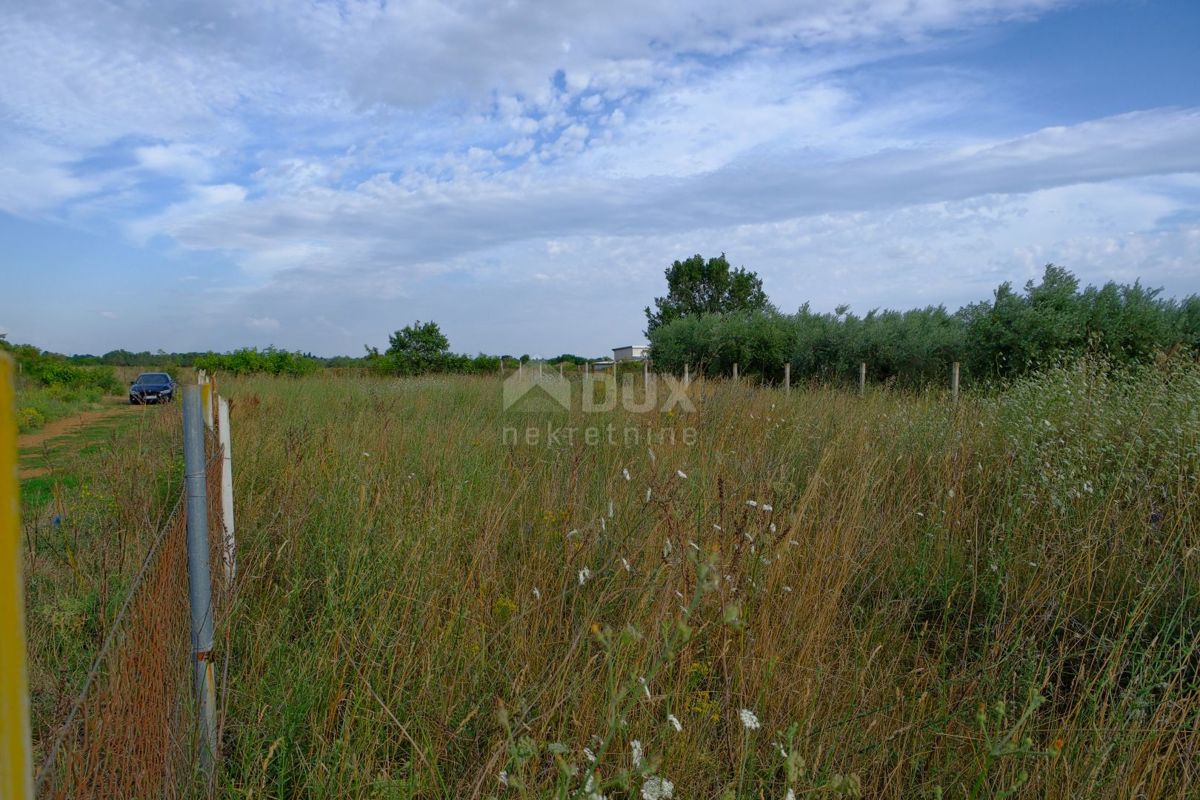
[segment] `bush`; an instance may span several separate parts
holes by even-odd
[[[23,433],[41,428],[46,422],[44,415],[37,408],[31,407],[22,407],[17,410],[16,418],[19,432]]]
[[[242,348],[229,353],[221,354],[211,352],[195,358],[195,367],[211,372],[224,372],[236,375],[245,375],[259,373],[296,377],[311,374],[321,366],[318,360],[311,355],[269,347],[261,351],[256,348]]]
[[[1158,353],[1169,350],[1200,353],[1200,297],[1192,296],[1181,302],[1161,298],[1159,290],[1112,283],[1080,290],[1078,280],[1064,268],[1047,264],[1041,283],[1028,282],[1020,294],[1005,282],[990,301],[972,304],[950,314],[942,305],[904,311],[874,310],[860,318],[841,306],[833,313],[817,314],[804,305],[792,316],[768,310],[682,317],[650,332],[652,359],[659,368],[681,373],[685,363],[701,374],[730,374],[735,362],[743,375],[758,375],[773,382],[781,378],[785,361],[791,364],[792,379],[845,380],[856,378],[859,364],[866,362],[870,378],[910,386],[944,383],[951,363],[961,361],[964,378],[1010,380],[1053,365],[1091,354],[1114,366],[1152,363]]]

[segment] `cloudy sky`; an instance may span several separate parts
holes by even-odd
[[[436,319],[459,352],[595,353],[642,339],[643,307],[664,290],[663,269],[676,257],[720,254],[759,272],[778,307],[904,307],[983,300],[1001,280],[1022,284],[1051,260],[1088,282],[1141,280],[1179,297],[1200,289],[1200,2],[1023,0],[504,1],[156,2],[2,1],[0,17],[0,333],[56,351],[101,353],[111,349],[225,349],[252,344],[356,355],[412,320]]]

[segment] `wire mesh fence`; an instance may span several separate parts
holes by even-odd
[[[203,786],[198,767],[198,732],[189,619],[185,492],[183,485],[174,489],[174,506],[155,536],[76,698],[36,768],[35,796],[41,798],[174,798],[187,796]],[[209,527],[220,532],[222,516],[220,487],[222,461],[215,435],[207,440],[206,474]],[[210,536],[210,555],[215,617],[220,620],[224,596],[221,535]]]

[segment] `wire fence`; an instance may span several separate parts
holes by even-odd
[[[203,779],[198,767],[199,733],[193,683],[194,662],[189,626],[189,611],[185,488],[177,487],[173,509],[154,536],[141,565],[65,719],[54,734],[35,773],[35,798],[175,798],[190,795]],[[222,532],[221,484],[222,454],[213,435],[208,437],[205,467],[210,530]],[[220,621],[225,592],[221,535],[213,535],[209,542],[215,618]]]

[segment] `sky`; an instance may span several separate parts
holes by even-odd
[[[664,271],[675,258],[720,255],[759,274],[772,301],[785,312],[808,302],[814,310],[958,306],[988,298],[1001,281],[1021,286],[1053,261],[1088,283],[1141,281],[1177,298],[1200,291],[1200,5],[1183,1],[935,0],[590,1],[228,2],[0,2],[0,334],[58,352],[99,354],[111,350],[215,350],[272,345],[324,355],[359,354],[413,320],[436,320],[457,352],[601,355],[612,347],[644,341],[644,308],[665,291]]]

